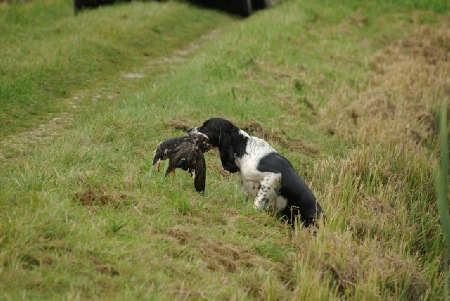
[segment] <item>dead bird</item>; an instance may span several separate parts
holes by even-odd
[[[171,172],[175,177],[175,169],[180,168],[190,173],[194,178],[194,184],[195,188],[198,192],[202,192],[205,190],[206,176],[206,163],[203,153],[208,151],[211,146],[207,137],[201,133],[194,135],[172,138],[159,143],[155,151],[153,159],[153,165],[157,165],[159,172],[160,168],[160,161],[163,160],[169,159],[169,165],[165,173],[165,177]]]

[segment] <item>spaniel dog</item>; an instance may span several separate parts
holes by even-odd
[[[252,136],[235,126],[230,121],[220,118],[213,118],[204,122],[202,126],[188,129],[189,134],[201,133],[207,136],[211,145],[218,148],[223,168],[231,173],[240,172],[242,190],[253,200],[255,208],[275,212],[281,217],[293,223],[296,217],[300,218],[301,223],[306,227],[316,222],[317,218],[321,216],[323,212],[314,195],[287,159],[274,150],[265,140]]]

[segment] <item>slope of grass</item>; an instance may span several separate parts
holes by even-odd
[[[137,80],[134,91],[128,87],[121,94],[110,99],[101,97],[91,104],[89,112],[74,117],[72,126],[53,138],[36,142],[18,151],[14,143],[3,145],[0,166],[0,296],[5,300],[54,299],[103,299],[200,300],[204,299],[275,300],[441,300],[443,295],[443,266],[444,242],[436,204],[432,176],[432,162],[437,153],[435,113],[441,99],[448,102],[450,26],[449,17],[389,4],[367,3],[357,8],[346,2],[287,1],[244,21],[231,23],[199,47],[196,54],[180,63],[168,60],[165,72]],[[251,132],[266,139],[290,160],[316,194],[328,217],[315,237],[309,230],[285,227],[264,212],[256,212],[238,189],[238,176],[224,173],[215,151],[207,153],[207,189],[204,196],[197,195],[188,174],[179,171],[175,179],[165,178],[151,166],[151,157],[158,141],[182,134],[181,128],[198,125],[211,116],[225,117]]]
[[[197,10],[192,7],[171,2],[167,3],[141,2],[106,7],[84,12],[75,17],[72,10],[73,1],[64,0],[40,1],[25,4],[13,4],[0,7],[0,42],[2,46],[0,50],[0,136],[30,128],[40,120],[48,120],[52,113],[64,111],[66,104],[61,99],[72,97],[76,91],[106,83],[133,66],[144,64],[153,58],[167,55],[179,48],[231,19],[225,16],[211,11]],[[183,16],[183,23],[180,27],[180,16]]]

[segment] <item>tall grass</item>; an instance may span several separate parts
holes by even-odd
[[[449,289],[450,273],[449,269],[450,261],[450,224],[448,192],[448,180],[449,160],[448,162],[449,154],[449,147],[448,140],[449,130],[447,120],[447,111],[445,103],[444,103],[440,112],[439,119],[440,157],[439,155],[440,161],[438,167],[435,168],[435,183],[440,219],[444,234],[446,245],[446,249],[444,253],[444,294],[445,300],[449,300],[450,294]]]

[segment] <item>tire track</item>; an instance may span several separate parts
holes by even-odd
[[[96,86],[80,91],[71,97],[62,100],[66,109],[63,113],[50,113],[49,121],[36,125],[35,128],[7,136],[0,142],[0,160],[12,159],[18,156],[26,150],[35,145],[52,139],[58,136],[68,127],[76,121],[77,117],[85,113],[89,110],[89,104],[101,100],[109,100],[114,101],[126,87],[131,85],[137,80],[143,80],[147,78],[153,77],[157,74],[163,74],[175,66],[184,62],[200,50],[202,46],[215,38],[221,30],[216,28],[202,35],[181,48],[177,49],[167,56],[158,57],[150,59],[147,63],[142,66],[123,71],[118,73],[114,80],[107,83],[103,83],[100,87]]]

